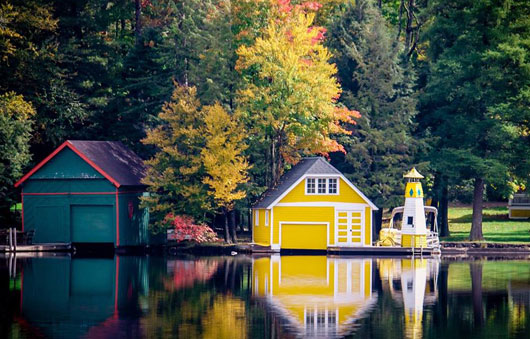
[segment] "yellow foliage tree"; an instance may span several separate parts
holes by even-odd
[[[202,162],[204,166],[207,174],[202,181],[210,187],[210,195],[212,196],[217,207],[223,210],[225,217],[224,230],[225,228],[225,240],[229,241],[230,236],[228,229],[228,212],[233,211],[235,201],[242,199],[246,196],[246,192],[240,189],[240,185],[248,181],[247,172],[249,168],[249,164],[243,153],[247,147],[243,141],[245,137],[244,130],[236,118],[227,113],[219,103],[209,106],[203,108],[204,120],[203,135],[205,139],[205,146],[201,153]],[[232,225],[231,233],[232,241],[237,241],[234,226]]]
[[[199,101],[196,96],[196,89],[192,87],[180,86],[175,83],[175,88],[170,101],[165,103],[158,117],[161,122],[159,126],[147,132],[147,137],[141,141],[145,144],[155,146],[157,150],[156,154],[146,162],[148,169],[143,183],[148,185],[149,196],[143,197],[143,205],[148,207],[154,219],[155,230],[162,227],[161,221],[170,212],[177,214],[186,214],[192,216],[196,219],[203,220],[205,213],[212,209],[212,204],[207,191],[207,186],[203,183],[204,169],[201,156],[204,140],[202,135],[203,115]]]
[[[239,110],[262,137],[258,142],[268,143],[272,184],[276,183],[282,173],[284,162],[296,163],[302,154],[324,154],[335,151],[344,151],[343,147],[332,138],[332,134],[350,134],[341,124],[346,123],[354,124],[353,118],[359,116],[358,112],[351,111],[337,103],[342,88],[335,77],[337,70],[335,65],[330,62],[331,54],[323,44],[325,28],[313,26],[316,11],[321,5],[311,2],[293,5],[287,0],[275,2],[271,9],[273,13],[261,37],[257,38],[252,46],[241,45],[237,51],[239,57],[235,68],[244,75],[244,86],[238,93]]]

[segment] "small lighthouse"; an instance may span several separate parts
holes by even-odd
[[[404,175],[404,177],[407,181],[405,191],[405,203],[404,207],[401,231],[402,235],[401,241],[402,247],[413,247],[417,248],[422,247],[427,247],[427,232],[425,215],[423,197],[423,191],[420,179],[425,178],[414,168]]]

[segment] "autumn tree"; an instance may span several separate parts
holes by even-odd
[[[252,144],[267,145],[266,160],[268,164],[268,185],[274,185],[281,175],[286,163],[293,164],[304,154],[326,153],[345,150],[331,135],[348,133],[341,124],[346,123],[354,123],[353,118],[358,114],[337,103],[341,93],[341,88],[335,77],[337,70],[335,65],[330,62],[331,54],[323,44],[325,28],[313,26],[316,11],[321,5],[310,1],[300,5],[293,5],[288,1],[279,1],[270,8],[273,12],[266,28],[251,46],[241,45],[237,51],[239,58],[235,67],[243,76],[243,87],[238,94],[238,109],[253,129],[251,140]]]
[[[10,214],[9,210],[11,205],[16,202],[15,194],[13,186],[16,181],[22,176],[24,167],[31,159],[31,155],[29,151],[29,141],[31,137],[32,127],[32,120],[35,116],[35,112],[33,108],[22,96],[10,92],[0,96],[0,222],[5,225],[9,222],[13,222],[9,219]]]
[[[155,155],[147,161],[148,171],[143,183],[147,185],[150,195],[142,198],[142,204],[150,210],[155,229],[163,229],[161,222],[165,217],[169,213],[190,215],[198,220],[204,220],[206,213],[212,210],[212,202],[208,194],[208,187],[203,181],[205,171],[202,162],[201,152],[204,145],[204,138],[202,134],[202,128],[204,117],[199,101],[196,96],[196,89],[192,87],[180,86],[176,84],[170,101],[165,103],[159,115],[160,125],[148,131],[143,143],[155,147],[156,151]]]
[[[231,224],[230,233],[228,226],[228,213],[234,209],[236,201],[245,198],[246,194],[240,185],[248,181],[247,172],[249,168],[249,164],[243,153],[247,147],[243,141],[245,137],[245,130],[235,116],[228,114],[219,103],[203,108],[204,120],[203,134],[206,140],[205,146],[201,152],[202,161],[207,174],[202,181],[210,187],[210,193],[217,207],[223,211],[225,220],[224,225],[225,241],[237,242],[235,225]]]

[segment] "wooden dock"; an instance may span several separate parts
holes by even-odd
[[[17,234],[24,233],[16,230],[15,228],[10,228],[6,234],[8,238],[6,242],[8,244],[0,244],[0,252],[8,253],[23,252],[49,252],[72,251],[72,245],[69,243],[51,243],[33,244],[25,238],[25,242],[20,243]]]
[[[71,244],[67,243],[47,243],[43,244],[21,245],[16,246],[0,245],[0,252],[48,252],[69,251],[73,250]]]

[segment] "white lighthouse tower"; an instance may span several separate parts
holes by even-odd
[[[404,207],[401,231],[402,236],[401,241],[402,247],[413,247],[417,248],[422,247],[427,247],[427,232],[425,215],[423,197],[423,191],[420,179],[425,178],[414,168],[404,175],[407,180],[405,191],[405,203]]]

